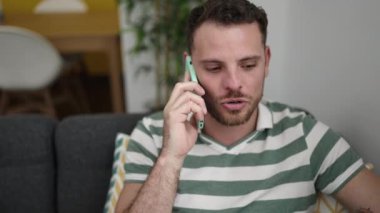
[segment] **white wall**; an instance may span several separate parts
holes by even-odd
[[[280,1],[256,0],[255,2],[267,10],[269,18],[269,44],[272,48],[273,60],[271,61],[270,72],[266,87],[266,97],[272,99],[303,107],[309,110],[320,120],[342,134],[366,161],[374,163],[376,172],[380,174],[380,138],[378,134],[380,130],[380,83],[380,41],[380,17],[377,13],[380,6],[380,1],[370,1],[338,0],[325,2],[296,0]]]
[[[269,29],[268,43],[272,49],[272,59],[270,67],[270,74],[267,80],[265,97],[271,99],[306,108],[310,111],[320,120],[342,134],[366,161],[375,163],[375,171],[380,174],[380,136],[380,113],[376,111],[380,110],[380,83],[380,52],[380,16],[377,15],[377,11],[380,7],[380,1],[368,0],[363,1],[347,0],[338,0],[325,2],[300,0],[254,0],[258,5],[262,5],[269,15]],[[145,103],[154,99],[153,75],[149,75],[144,78],[134,78],[134,71],[142,60],[149,60],[149,56],[136,59],[126,55],[125,60],[126,91],[128,102],[128,112],[139,112],[146,111]],[[124,36],[123,43],[126,48],[133,42],[131,37]]]
[[[125,92],[126,97],[125,98],[126,103],[125,104],[128,113],[132,113],[147,112],[149,109],[148,105],[155,102],[155,97],[155,72],[144,73],[137,75],[136,72],[140,65],[147,64],[153,65],[154,57],[152,53],[148,53],[141,55],[134,55],[129,53],[132,48],[135,40],[133,34],[129,32],[124,32],[121,38],[122,50],[123,64],[123,68]],[[126,22],[126,16],[125,11],[122,4],[119,11],[120,17],[120,21],[121,29],[124,30],[128,29],[128,25]]]

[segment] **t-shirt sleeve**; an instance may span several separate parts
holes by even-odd
[[[128,147],[126,153],[126,162],[124,166],[126,172],[125,181],[130,182],[142,183],[146,180],[157,158],[159,150],[154,141],[153,135],[150,130],[150,127],[147,123],[148,118],[145,118],[141,121],[140,121],[132,132]]]
[[[307,115],[303,123],[306,136],[306,140],[308,147],[311,151],[310,160],[311,167],[315,182],[315,188],[320,191],[326,194],[332,194],[338,191],[364,167],[363,161],[359,156],[343,137],[321,122],[317,121],[313,118]]]

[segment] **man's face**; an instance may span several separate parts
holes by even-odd
[[[267,75],[270,56],[270,50],[263,45],[260,31],[257,23],[232,25],[228,26],[219,25],[212,22],[205,22],[195,31],[192,52],[193,63],[200,83],[207,93],[204,97],[209,114],[221,124],[229,126],[234,126],[243,124],[249,120],[256,111],[259,102],[262,96],[265,76]]]

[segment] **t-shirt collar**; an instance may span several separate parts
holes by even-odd
[[[273,128],[273,119],[272,114],[270,110],[265,104],[262,100],[258,105],[258,116],[256,128],[257,132],[258,131],[266,129],[269,129]]]

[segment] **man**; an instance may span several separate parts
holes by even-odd
[[[245,212],[308,212],[314,209],[317,191],[333,194],[352,211],[363,209],[374,212],[380,212],[380,187],[379,178],[364,168],[362,161],[342,138],[306,112],[279,103],[262,100],[264,80],[267,75],[270,58],[270,49],[266,46],[267,18],[264,11],[245,0],[209,0],[203,5],[194,9],[190,14],[188,26],[188,44],[199,83],[190,82],[188,73],[184,81],[176,85],[166,106],[163,113],[150,116],[143,119],[132,134],[127,154],[126,183],[117,206],[118,212]],[[205,128],[198,134],[196,121],[205,120]],[[193,115],[189,122],[189,114]]]

